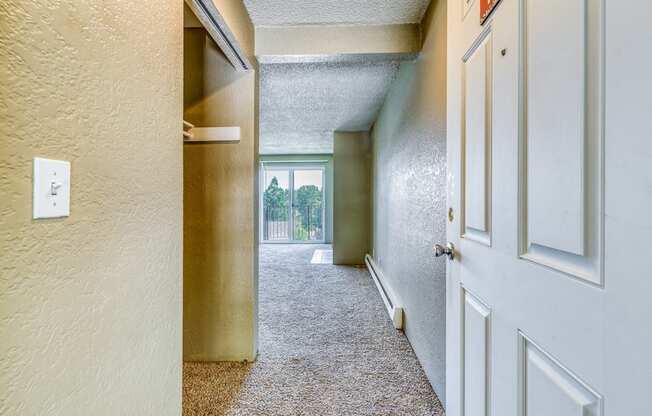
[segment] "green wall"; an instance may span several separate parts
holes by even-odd
[[[257,352],[257,228],[255,224],[256,215],[257,95],[257,76],[255,70],[237,72],[204,28],[185,28],[184,36],[184,119],[199,127],[226,126],[240,126],[242,139],[236,143],[190,143],[184,145],[184,209],[183,354],[186,361],[239,361],[255,359]],[[237,3],[218,2],[216,4],[225,17],[231,16],[229,26],[236,34],[241,45],[247,50],[252,50],[254,43],[246,41],[254,31],[242,4],[240,12],[233,8]]]
[[[369,251],[371,244],[371,148],[369,132],[335,132],[334,139],[334,188],[335,192],[334,209],[333,244],[333,258],[334,264],[349,265],[364,264],[364,257]]]
[[[446,0],[432,1],[422,24],[424,40],[423,49],[416,61],[402,63],[372,131],[373,165],[373,256],[385,279],[384,284],[389,287],[404,309],[404,331],[440,400],[445,401],[445,339],[446,287],[445,262],[434,258],[431,247],[436,243],[446,240]]]

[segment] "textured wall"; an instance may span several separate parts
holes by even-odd
[[[179,415],[181,410],[182,146],[180,132],[182,93],[182,2],[53,1],[43,2],[17,0],[0,5],[0,193],[3,197],[0,208],[0,415]],[[31,220],[33,156],[72,161],[71,217],[62,219]]]
[[[257,264],[256,201],[255,195],[257,174],[256,163],[256,75],[254,71],[236,72],[204,29],[184,29],[184,119],[198,126],[241,126],[241,139],[240,143],[198,144],[184,145],[184,359],[207,361],[236,360],[252,360],[256,353]],[[248,20],[230,20],[229,26],[236,34],[247,28],[253,33],[253,28]]]
[[[371,169],[370,138],[368,132],[335,132],[333,161],[334,167],[334,209],[333,240],[333,263],[339,265],[364,264],[364,256],[370,252],[371,204]]]
[[[373,244],[375,257],[405,309],[405,331],[433,386],[441,399],[445,400],[445,261],[433,257],[432,248],[435,243],[445,241],[446,137],[446,20],[445,1],[434,1],[423,22],[424,34],[423,51],[416,62],[403,64],[372,132],[373,149],[374,209]]]

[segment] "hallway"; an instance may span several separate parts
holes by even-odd
[[[440,404],[405,336],[393,328],[367,269],[310,263],[315,249],[329,246],[268,244],[260,246],[260,312],[259,354],[256,363],[185,363],[183,375],[183,415],[194,415],[443,415]]]

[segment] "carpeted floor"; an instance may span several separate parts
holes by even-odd
[[[444,415],[440,404],[405,336],[393,328],[367,269],[310,263],[315,250],[329,247],[312,245],[262,245],[260,255],[260,333],[259,356],[255,363],[184,363],[183,415],[364,415]]]

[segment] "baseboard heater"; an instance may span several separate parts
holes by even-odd
[[[403,308],[397,305],[394,297],[388,287],[384,286],[382,282],[386,281],[379,266],[376,264],[371,256],[367,254],[365,257],[365,262],[379,292],[395,328],[401,330],[403,329]]]

